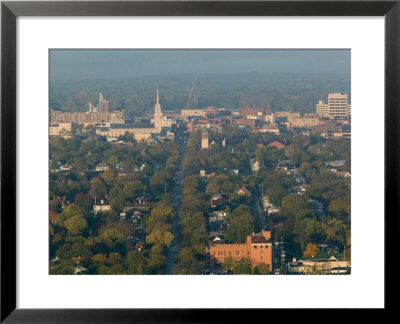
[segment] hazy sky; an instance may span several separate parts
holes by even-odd
[[[105,78],[110,79],[136,77],[146,75],[199,73],[245,73],[249,72],[276,73],[350,73],[350,50],[249,50],[244,50],[50,50],[50,74],[51,80],[72,80]]]

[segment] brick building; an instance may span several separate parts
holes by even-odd
[[[263,263],[268,264],[272,271],[272,251],[273,247],[271,239],[271,231],[265,231],[264,229],[261,233],[247,236],[246,242],[243,244],[212,244],[206,248],[206,253],[207,263],[211,265],[219,264],[223,263],[225,259],[232,258],[232,262],[237,263],[247,261],[253,266],[257,266]]]
[[[264,111],[264,109],[262,108],[256,108],[249,106],[245,106],[247,107],[241,107],[239,110],[239,115],[245,118],[247,118],[247,116],[251,116],[253,115],[258,116],[262,116]]]

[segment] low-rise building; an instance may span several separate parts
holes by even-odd
[[[314,114],[304,114],[304,116],[302,117],[288,117],[287,121],[289,122],[290,128],[305,128],[309,129],[314,126],[319,125],[320,123],[318,115]]]
[[[90,111],[84,112],[67,112],[57,111],[50,108],[50,118],[51,122],[60,123],[69,123],[86,124],[91,123],[89,124],[94,124],[98,122],[102,122],[109,121],[112,119],[124,119],[124,110],[115,110],[112,112]]]
[[[72,123],[68,122],[64,123],[65,122],[62,122],[58,123],[52,123],[49,128],[49,135],[52,136],[61,136],[65,138],[67,138],[71,137],[72,127]]]
[[[230,258],[233,262],[233,263],[248,262],[253,266],[258,266],[263,263],[269,265],[271,271],[272,269],[272,258],[273,250],[271,238],[271,232],[263,230],[261,233],[247,236],[246,242],[243,244],[212,244],[206,248],[206,257],[208,264],[213,265],[218,264],[222,264],[226,259]]]
[[[337,273],[347,274],[351,272],[351,260],[338,260],[333,254],[330,258],[326,259],[320,259],[316,258],[311,259],[299,260],[293,259],[293,261],[287,264],[287,273],[308,274],[332,274]]]
[[[182,109],[181,112],[181,117],[183,118],[199,116],[206,117],[207,113],[205,109]]]
[[[247,107],[241,107],[239,110],[239,115],[245,117],[243,118],[248,118],[248,116],[262,116],[264,112],[264,109],[262,108],[256,108],[249,106],[245,106]]]
[[[279,134],[280,131],[277,125],[263,125],[261,129],[260,130],[261,133],[274,133]]]
[[[281,118],[296,118],[300,117],[300,112],[296,112],[282,111],[277,111],[275,114],[276,117]]]

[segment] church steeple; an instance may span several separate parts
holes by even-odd
[[[161,106],[159,103],[159,91],[157,87],[156,97],[156,101],[154,115],[154,127],[158,130],[156,131],[161,132],[162,128],[162,113]]]

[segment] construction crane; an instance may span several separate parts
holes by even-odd
[[[186,107],[186,109],[188,109],[190,102],[191,98],[194,88],[196,81],[198,77],[198,75],[196,75],[192,84],[192,85],[188,99]]]

